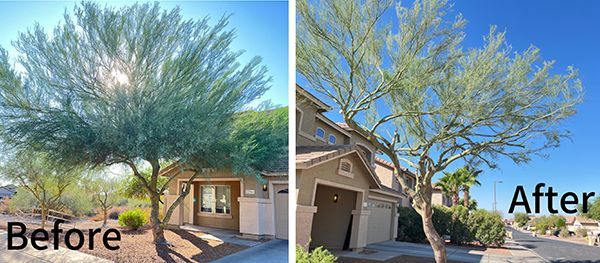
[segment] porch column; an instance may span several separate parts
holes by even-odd
[[[308,250],[309,248],[311,237],[311,233],[314,214],[317,212],[317,206],[310,206],[296,205],[296,244],[299,245]]]
[[[363,250],[367,243],[368,222],[368,218],[371,212],[370,210],[364,209],[358,210],[352,210],[353,219],[352,220],[352,227],[351,238],[349,246],[353,251],[357,251],[359,252]]]
[[[401,204],[395,203],[392,208],[392,221],[393,219],[391,233],[392,240],[396,240],[398,233],[398,224],[399,216],[398,209],[400,205]]]

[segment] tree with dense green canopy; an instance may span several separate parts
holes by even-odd
[[[161,162],[178,161],[196,173],[186,181],[188,185],[198,176],[208,176],[208,172],[226,165],[245,168],[252,167],[243,157],[254,149],[233,145],[229,139],[235,114],[245,110],[248,104],[262,95],[269,87],[270,80],[259,56],[242,65],[237,61],[242,52],[229,48],[236,33],[228,27],[228,16],[224,16],[210,26],[208,17],[200,20],[187,20],[182,17],[179,7],[169,11],[161,10],[158,4],[137,4],[120,8],[101,7],[96,3],[86,2],[76,6],[71,14],[65,13],[63,22],[49,33],[38,25],[20,35],[13,43],[19,54],[15,61],[23,70],[18,72],[10,65],[6,51],[0,50],[0,110],[1,134],[3,142],[14,147],[45,153],[51,159],[66,166],[86,165],[91,167],[123,164],[129,167],[150,197],[151,207],[150,221],[155,243],[165,244],[164,230],[173,210],[190,191],[183,191],[167,211],[164,218],[159,218],[159,203],[163,188],[158,185]],[[150,166],[151,172],[149,178],[143,177],[140,170]]]
[[[432,178],[458,160],[480,162],[495,168],[495,159],[499,157],[507,158],[517,163],[524,163],[547,148],[558,147],[561,141],[568,133],[560,124],[575,113],[575,108],[582,100],[582,87],[575,69],[569,67],[566,73],[555,73],[554,62],[541,61],[539,49],[533,46],[522,52],[514,52],[505,41],[505,34],[492,28],[480,48],[463,48],[465,20],[459,15],[451,19],[451,11],[445,0],[416,0],[409,8],[396,3],[396,20],[385,21],[396,1],[354,0],[299,0],[297,6],[298,13],[297,42],[297,68],[300,76],[308,86],[334,102],[347,125],[369,140],[399,168],[401,162],[416,170],[416,184],[413,190],[404,177],[396,176],[403,189],[412,199],[413,206],[422,217],[424,231],[433,249],[436,262],[447,262],[444,241],[436,231],[432,223]]]

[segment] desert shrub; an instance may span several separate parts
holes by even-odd
[[[526,213],[515,213],[514,216],[514,220],[517,224],[518,227],[523,227],[528,223],[530,219],[528,214]]]
[[[23,212],[29,212],[37,206],[37,201],[34,197],[29,191],[18,189],[16,193],[8,202],[8,208],[9,212],[13,214],[20,210]]]
[[[587,237],[588,233],[588,229],[580,227],[575,230],[575,233],[578,238],[579,237]]]
[[[133,230],[137,230],[139,227],[144,226],[147,222],[147,218],[143,210],[137,209],[133,209],[135,210],[129,210],[122,213],[118,216],[118,224],[121,226],[125,226]]]
[[[320,246],[310,252],[306,251],[305,249],[300,246],[296,246],[296,262],[301,263],[331,263],[336,262],[337,258],[327,250]]]
[[[565,238],[569,237],[569,232],[567,228],[565,227],[561,227],[560,229],[559,236],[563,238]]]
[[[502,219],[500,215],[495,213],[491,213],[485,210],[477,210],[473,211],[469,217],[468,224],[469,231],[473,234],[473,237],[483,245],[488,246],[500,246],[504,244],[506,233]]]

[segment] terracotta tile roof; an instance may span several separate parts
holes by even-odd
[[[390,162],[381,158],[377,157],[375,157],[375,161],[379,163],[387,166],[391,168],[395,167],[394,166],[393,163]],[[405,173],[412,177],[416,178],[416,175],[411,171],[409,169],[402,166],[400,166],[400,170]]]
[[[321,146],[298,146],[296,149],[296,167],[309,167],[343,154],[356,150],[355,146],[349,145],[325,145]]]

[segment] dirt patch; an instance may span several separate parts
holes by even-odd
[[[102,229],[102,234],[95,235],[94,240],[94,249],[90,250],[88,244],[88,228],[99,228],[98,222],[79,222],[75,223],[76,227],[84,232],[84,246],[78,251],[117,262],[205,262],[214,260],[240,251],[247,248],[246,246],[225,243],[215,240],[208,240],[198,237],[204,233],[179,230],[166,230],[165,235],[166,239],[171,242],[171,246],[158,246],[153,243],[152,231],[148,226],[135,231],[127,230],[117,226],[115,220],[109,221],[109,227],[118,229],[121,233],[121,242],[112,241],[110,245],[119,245],[120,249],[113,251],[106,249],[102,243],[102,235],[106,229]],[[61,246],[65,248],[64,241],[64,234],[73,224],[60,225],[64,232],[60,235],[59,241]],[[39,228],[39,225],[31,224],[27,224],[27,235],[29,236],[32,230]],[[78,235],[71,235],[71,244],[76,245],[79,240]],[[0,229],[6,229],[7,226],[4,220],[0,220]],[[47,232],[51,229],[53,225],[51,222],[46,228]]]
[[[361,259],[342,257],[338,258],[338,262],[341,263],[435,263],[435,260],[432,258],[427,258],[411,256],[398,256],[385,261],[377,261]],[[449,260],[448,263],[460,263],[460,261],[453,261]]]

